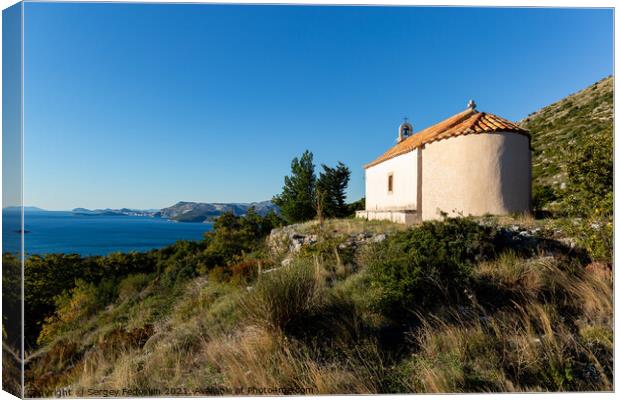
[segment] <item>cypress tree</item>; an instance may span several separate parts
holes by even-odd
[[[346,195],[345,191],[348,185],[350,178],[350,169],[344,164],[338,161],[338,165],[334,168],[322,164],[323,172],[321,172],[317,182],[317,192],[321,194],[321,199],[320,199],[323,215],[327,217],[336,218],[346,217],[350,213],[346,204]]]
[[[313,163],[313,154],[307,150],[299,158],[295,157],[291,163],[291,175],[284,178],[284,185],[281,194],[274,196],[273,201],[279,208],[284,219],[289,223],[301,222],[309,220],[315,217],[315,191],[316,177],[314,171],[315,167]]]

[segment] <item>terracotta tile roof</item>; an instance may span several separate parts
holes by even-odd
[[[468,108],[468,109],[410,136],[390,149],[378,158],[364,166],[366,168],[373,166],[402,154],[409,152],[425,144],[444,139],[461,135],[487,133],[500,132],[513,132],[523,134],[529,136],[529,132],[515,124],[505,119],[495,115]]]

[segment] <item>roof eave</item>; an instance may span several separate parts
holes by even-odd
[[[504,129],[500,129],[492,131],[478,132],[464,132],[441,138],[432,139],[427,142],[422,143],[422,146],[429,144],[452,138],[461,136],[465,136],[473,134],[482,134],[505,133],[511,133],[520,134],[526,136],[531,140],[531,135],[529,131],[522,128],[509,130]],[[371,162],[364,165],[365,170],[397,157],[408,153],[417,149],[421,146],[415,146],[408,149],[394,154],[389,156],[384,159],[379,159]]]

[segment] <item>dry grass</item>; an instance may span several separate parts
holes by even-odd
[[[554,227],[555,220],[549,219],[537,219],[530,213],[520,213],[517,214],[501,216],[491,215],[474,218],[477,220],[489,224],[489,223],[500,227],[510,227],[516,225],[522,228],[531,230],[536,228],[547,229]]]
[[[561,321],[552,309],[533,303],[512,313],[483,317],[477,321],[464,322],[460,324],[447,324],[440,322],[429,322],[414,336],[420,350],[411,357],[409,388],[415,392],[449,393],[479,391],[515,391],[612,390],[610,371],[604,365],[608,365],[609,360],[605,360],[571,332],[569,326]],[[591,370],[590,377],[576,376],[584,370]],[[609,356],[613,349],[607,348]]]
[[[2,349],[2,389],[18,397],[22,397],[21,376],[21,366],[19,354],[17,350],[13,349],[4,341]],[[2,339],[6,341],[6,337]]]
[[[384,233],[388,234],[408,229],[406,225],[388,221],[368,220],[357,218],[351,218],[349,219],[328,219],[324,221],[323,230],[333,236],[345,236],[363,233]],[[316,233],[320,229],[319,222],[315,220],[296,225],[295,230],[303,234],[309,234]]]
[[[492,282],[503,287],[513,289],[525,289],[534,293],[538,292],[543,284],[539,270],[541,266],[540,262],[535,262],[518,257],[514,252],[509,251],[501,254],[497,260],[479,263],[475,271],[479,279]]]
[[[488,312],[479,303],[472,319],[457,308],[451,311],[454,321],[436,318],[425,318],[422,329],[413,333],[413,340],[419,349],[405,366],[409,377],[408,386],[411,391],[443,393],[482,391],[563,391],[568,390],[607,391],[612,389],[613,331],[611,318],[613,314],[611,281],[599,275],[582,270],[573,271],[552,258],[541,258],[534,260],[523,260],[512,254],[506,254],[493,263],[481,263],[476,270],[478,279],[491,280],[494,284],[518,293],[519,302],[512,301],[498,311]]]
[[[364,393],[378,393],[377,381],[363,364],[350,359],[350,364],[335,362],[319,362],[314,359],[312,353],[305,345],[274,332],[250,326],[232,337],[219,337],[205,342],[202,353],[223,377],[225,385],[229,387],[258,388],[290,388],[293,393],[329,394]]]
[[[189,282],[183,290],[183,295],[176,299],[167,318],[159,320],[144,339],[136,340],[132,335],[133,331],[127,331],[123,329],[101,329],[98,335],[91,334],[83,339],[96,342],[91,346],[83,342],[83,346],[89,348],[80,361],[66,370],[71,386],[79,393],[82,389],[86,394],[89,389],[114,389],[123,388],[134,390],[149,388],[178,387],[207,385],[215,379],[205,359],[200,356],[199,350],[202,339],[208,332],[220,332],[234,320],[234,310],[240,289],[217,283],[210,283],[201,277]],[[47,354],[54,352],[52,348],[47,350]],[[137,320],[144,319],[136,315]],[[126,328],[133,324],[125,324]]]

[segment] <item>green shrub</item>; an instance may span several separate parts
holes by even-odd
[[[577,221],[570,220],[559,223],[568,236],[575,238],[577,245],[585,250],[590,258],[594,261],[611,262],[613,257],[613,220],[611,216],[589,216],[591,217]]]
[[[550,204],[559,198],[552,187],[547,185],[532,185],[532,208],[535,213],[540,213],[546,210]]]
[[[217,218],[214,224],[214,230],[206,234],[206,238],[207,247],[204,253],[207,263],[212,266],[229,264],[242,259],[244,254],[250,253],[256,250],[262,246],[264,238],[270,233],[272,229],[282,224],[282,220],[273,212],[264,217],[257,214],[253,208],[250,208],[245,216],[239,217],[229,212],[223,214]]]
[[[115,302],[118,297],[118,284],[119,282],[117,278],[104,278],[96,285],[95,294],[95,302],[98,308],[102,308],[109,304]]]
[[[362,198],[358,200],[351,203],[347,204],[347,216],[349,217],[353,217],[355,216],[355,212],[359,210],[365,210],[365,197],[362,197]]]
[[[46,318],[45,322],[42,327],[37,343],[41,344],[50,342],[55,336],[75,325],[83,322],[94,314],[98,310],[102,308],[99,298],[98,288],[93,284],[78,280],[72,289],[64,292],[55,298],[56,311],[53,316]]]
[[[586,217],[592,215],[613,215],[613,133],[610,129],[588,137],[583,144],[572,149],[572,156],[567,165],[568,180],[566,190],[568,194],[564,205],[569,216]]]
[[[374,259],[369,263],[372,285],[379,290],[378,306],[385,313],[394,318],[406,317],[413,309],[434,305],[460,293],[469,280],[473,263],[494,254],[495,229],[480,225],[467,218],[450,218],[443,221],[426,222],[407,231],[395,234],[379,245]]]
[[[120,282],[118,286],[118,296],[121,301],[132,297],[139,293],[143,289],[147,286],[152,279],[152,275],[146,274],[132,274],[127,277]]]
[[[21,338],[22,334],[21,329],[22,324],[21,309],[21,276],[22,278],[21,262],[18,257],[10,253],[4,253],[2,259],[2,298],[3,302],[2,307],[2,314],[3,338],[7,344],[13,348],[17,348],[21,347]]]

